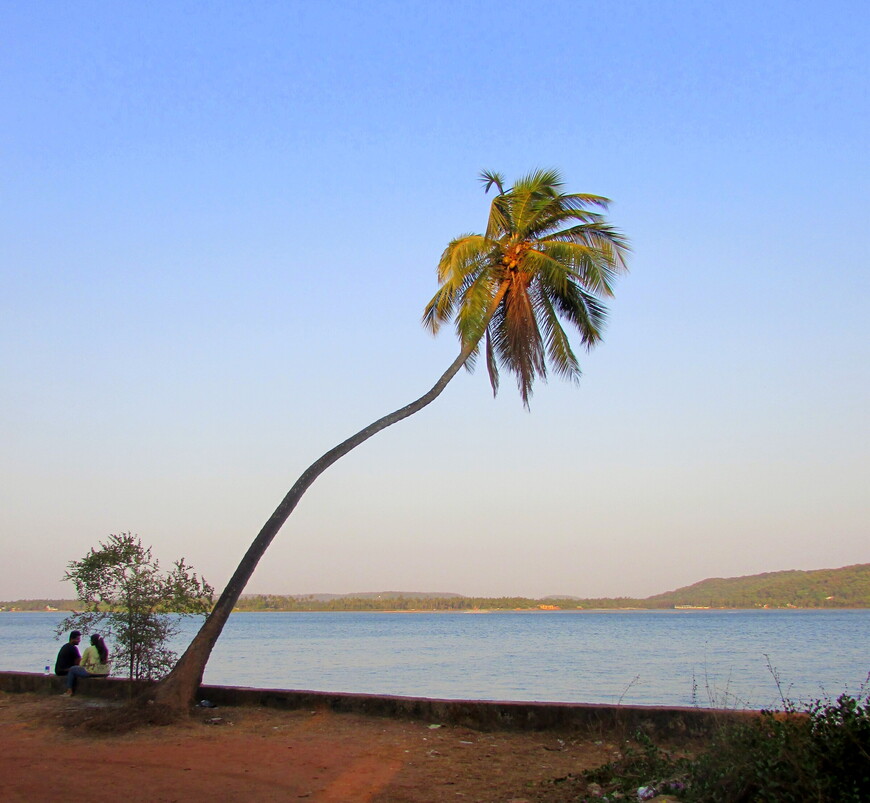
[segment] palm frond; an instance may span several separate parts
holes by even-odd
[[[586,226],[603,222],[603,217],[598,213],[587,211],[566,211],[553,209],[537,215],[530,226],[526,230],[526,238],[535,240],[548,239],[555,239],[568,240],[576,238],[576,231]]]
[[[499,384],[499,372],[492,341],[491,330],[489,326],[486,331],[486,342],[485,347],[487,368],[491,386],[493,391],[493,396],[497,395]]]
[[[597,294],[612,296],[616,277],[624,270],[619,252],[605,239],[596,246],[570,241],[548,241],[539,244],[540,253],[546,255],[550,260],[566,267],[584,287]]]
[[[548,361],[558,376],[575,382],[579,381],[582,372],[578,361],[571,348],[570,341],[559,320],[559,315],[545,291],[538,294],[536,306],[539,322],[547,352]]]
[[[573,194],[564,194],[559,196],[559,201],[562,208],[572,210],[583,210],[590,206],[595,206],[605,211],[607,210],[611,202],[609,198],[592,194],[587,194],[575,193]]]
[[[457,313],[455,317],[455,329],[463,347],[467,344],[479,341],[484,335],[488,322],[487,317],[494,293],[495,280],[490,271],[484,271],[469,281],[462,291]]]
[[[484,192],[487,193],[494,184],[497,188],[499,194],[504,194],[504,179],[503,174],[483,169],[479,175],[479,179],[484,185]]]
[[[513,222],[512,239],[517,240],[526,238],[540,212],[553,198],[558,196],[558,189],[561,185],[561,178],[556,170],[539,170],[530,173],[518,180],[506,194],[510,200]]]
[[[502,239],[512,231],[514,227],[512,210],[509,197],[502,193],[494,198],[491,204],[489,217],[487,223],[485,236],[489,239],[494,241]]]
[[[626,270],[625,258],[631,249],[629,243],[623,234],[602,219],[589,221],[578,227],[566,229],[559,233],[553,235],[551,239],[571,240],[584,243],[592,247],[601,247],[606,243],[611,250],[611,255],[615,263],[614,267],[621,272]]]
[[[450,320],[453,316],[456,304],[456,292],[449,288],[441,287],[425,306],[421,322],[425,328],[434,335],[438,333],[443,322]]]
[[[555,193],[563,184],[561,175],[557,169],[539,169],[530,172],[516,181],[512,190],[517,191],[524,192],[528,191],[538,193],[549,191]]]
[[[570,263],[568,264],[556,258],[546,250],[536,250],[527,251],[524,257],[524,267],[530,272],[536,275],[539,281],[546,285],[555,285],[562,288],[572,279],[573,273]]]
[[[511,277],[511,281],[502,306],[503,314],[499,316],[496,341],[497,355],[503,365],[515,375],[524,406],[528,407],[535,379],[546,377],[545,355],[542,341],[530,294],[531,276],[522,272],[516,272]]]
[[[462,282],[467,274],[474,271],[487,257],[494,247],[494,243],[479,234],[469,233],[452,240],[442,254],[437,267],[438,281],[443,284],[447,283],[457,286]]]
[[[604,304],[595,296],[585,290],[575,282],[569,282],[564,291],[560,292],[553,287],[546,288],[545,292],[559,315],[571,323],[577,331],[584,346],[588,350],[602,340],[607,314],[607,310]]]

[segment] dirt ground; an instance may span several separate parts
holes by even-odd
[[[493,803],[578,800],[576,785],[560,780],[611,760],[621,745],[599,738],[582,739],[555,733],[482,732],[435,722],[394,720],[323,711],[279,711],[249,708],[197,709],[190,721],[161,727],[154,726],[121,735],[102,736],[62,727],[63,721],[81,721],[97,715],[104,702],[87,698],[0,693],[0,800],[37,803],[71,796],[131,803],[146,801],[310,801],[344,803],[428,803],[450,801]]]

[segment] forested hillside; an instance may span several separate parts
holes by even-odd
[[[859,564],[842,568],[807,571],[791,570],[732,578],[711,578],[681,589],[650,597],[644,601],[654,607],[669,607],[680,605],[736,608],[771,607],[827,608],[858,607],[870,607],[870,564]]]

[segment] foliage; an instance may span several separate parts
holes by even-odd
[[[561,609],[577,609],[576,601],[555,599],[539,600],[521,597],[481,598],[456,595],[447,596],[370,594],[341,596],[323,599],[312,596],[244,595],[237,602],[236,610],[243,611],[445,611],[488,610],[540,610],[543,604],[555,606]]]
[[[648,598],[647,603],[664,607],[676,605],[688,605],[737,608],[770,607],[830,608],[849,607],[870,607],[870,564],[859,564],[835,569],[826,569],[810,571],[785,571],[766,573],[745,577],[708,579],[687,587]]]
[[[801,710],[788,702],[784,711],[762,711],[759,717],[722,724],[705,751],[694,758],[675,758],[656,747],[646,736],[638,735],[641,750],[629,749],[621,759],[584,774],[585,781],[601,783],[607,792],[634,793],[642,785],[657,793],[678,792],[680,800],[696,803],[795,803],[812,800],[827,803],[857,803],[870,799],[870,693],[862,690],[857,696],[843,694],[835,700],[819,700]]]
[[[57,627],[58,634],[74,629],[89,633],[100,631],[114,642],[112,656],[114,669],[124,666],[129,677],[136,679],[157,679],[170,670],[177,656],[165,645],[178,631],[178,617],[169,614],[189,615],[208,613],[214,589],[204,580],[199,579],[181,557],[169,571],[162,571],[150,548],[143,547],[138,537],[128,533],[117,534],[113,534],[79,561],[71,561],[63,578],[73,583],[79,602],[84,604],[85,610],[67,617]]]
[[[472,368],[483,339],[492,390],[497,393],[500,367],[515,375],[523,402],[528,407],[534,380],[547,377],[547,363],[561,377],[577,381],[581,369],[560,320],[568,321],[579,334],[582,345],[588,349],[600,342],[607,312],[601,298],[612,297],[615,278],[625,270],[624,257],[628,249],[626,239],[603,218],[609,199],[589,194],[563,194],[560,174],[553,170],[537,170],[519,179],[513,186],[506,189],[502,175],[486,171],[480,175],[486,191],[496,186],[485,234],[464,234],[449,243],[438,264],[439,290],[426,306],[423,322],[435,334],[445,322],[453,320],[463,348],[474,346],[465,366]]]
[[[330,597],[277,595],[245,595],[238,600],[235,610],[314,611],[421,610],[439,611],[484,609],[489,610],[536,610],[546,603],[564,610],[633,608],[650,609],[665,609],[680,605],[735,608],[782,607],[835,608],[870,608],[870,563],[836,569],[775,572],[745,577],[705,580],[688,587],[643,599],[625,598],[601,598],[589,599],[548,597],[544,599],[517,597],[485,598],[450,595],[386,592],[378,594],[343,595]]]

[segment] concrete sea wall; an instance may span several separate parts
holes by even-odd
[[[678,707],[633,706],[561,703],[451,700],[377,695],[202,685],[196,700],[206,700],[217,706],[260,706],[278,709],[326,709],[336,712],[419,720],[432,723],[461,725],[483,731],[505,730],[550,731],[581,733],[633,733],[638,730],[661,736],[703,735],[711,732],[726,720],[757,716],[757,712]],[[22,672],[0,672],[0,691],[10,693],[60,694],[65,689],[63,677]],[[77,691],[81,696],[123,700],[146,688],[148,684],[120,678],[80,679]]]

